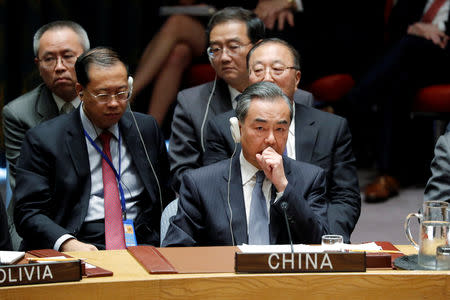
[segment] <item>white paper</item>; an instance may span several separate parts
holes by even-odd
[[[17,251],[0,251],[0,263],[3,264],[12,264],[24,257],[25,252]]]
[[[350,250],[373,251],[382,250],[382,248],[375,243],[373,241],[372,243],[356,244],[342,244],[327,246],[316,245],[296,244],[294,246],[294,253],[321,253],[327,251],[343,251]],[[248,245],[245,244],[238,246],[242,253],[291,253],[291,245]]]

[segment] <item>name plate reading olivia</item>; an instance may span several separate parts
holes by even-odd
[[[59,282],[72,281],[80,281],[82,276],[81,260],[75,260],[73,261],[38,263],[0,266],[0,286],[7,286],[22,285],[35,284]]]
[[[270,273],[305,272],[366,272],[365,253],[352,253],[334,252],[312,253],[242,253],[236,252],[235,257],[235,269],[236,273]]]

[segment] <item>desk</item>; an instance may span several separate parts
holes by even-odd
[[[75,257],[87,258],[87,261],[113,271],[114,277],[86,278],[79,282],[74,282],[8,287],[0,288],[0,299],[109,299],[235,299],[321,299],[325,298],[334,299],[422,299],[427,297],[434,299],[450,299],[450,271],[408,271],[386,270],[369,270],[365,273],[335,273],[269,274],[242,274],[222,273],[214,274],[150,275],[124,249],[115,251],[85,252],[73,252],[69,254]],[[396,246],[406,254],[413,254],[415,250],[410,246]]]

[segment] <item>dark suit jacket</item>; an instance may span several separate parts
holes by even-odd
[[[181,177],[184,171],[190,169],[195,169],[203,165],[203,153],[201,137],[202,137],[202,125],[205,115],[207,104],[213,88],[213,82],[208,83],[184,90],[179,93],[173,119],[169,150],[169,156],[174,190],[178,192],[181,182]],[[225,112],[231,110],[232,106],[228,87],[225,81],[218,79],[212,96],[203,130],[203,142],[206,140],[207,122],[215,116]],[[312,106],[313,101],[313,97],[311,93],[299,90],[295,96],[301,103]]]
[[[231,219],[227,190],[230,164],[230,160],[221,161],[215,164],[187,172],[183,177],[183,181],[180,192],[177,214],[171,221],[167,234],[161,246],[196,246],[239,245],[248,242],[247,226],[239,156],[237,153],[232,161],[229,199],[232,213]],[[325,175],[322,169],[309,164],[295,161],[283,156],[285,173],[289,182],[281,198],[274,204],[275,191],[273,187],[270,211],[270,244],[288,244],[289,240],[281,203],[285,201],[288,205],[287,212],[288,220],[294,243],[320,243],[322,235],[328,232],[328,226],[326,214],[328,203],[325,198]],[[229,223],[232,218],[233,233],[231,233]]]
[[[3,126],[5,141],[6,155],[9,165],[10,182],[13,190],[15,185],[15,168],[17,160],[19,156],[22,143],[25,137],[25,133],[30,129],[43,122],[58,116],[58,109],[56,104],[50,91],[44,83],[33,90],[21,96],[7,104],[3,109]]]
[[[327,197],[330,202],[328,210],[329,227],[331,233],[343,235],[345,240],[349,243],[351,234],[355,226],[360,214],[361,201],[357,173],[351,143],[351,135],[346,120],[338,116],[323,112],[319,110],[295,103],[295,136],[296,160],[311,163],[324,169],[327,177]],[[207,134],[207,149],[204,156],[205,165],[231,157],[235,146],[229,127],[229,118],[235,115],[234,110],[215,117],[209,124]]]
[[[4,202],[0,194],[0,250],[12,250],[12,246],[11,242],[10,235],[8,228],[8,221],[5,208]]]
[[[82,126],[79,109],[72,113],[58,117],[28,131],[22,147],[21,155],[17,165],[17,183],[15,193],[16,204],[14,214],[14,219],[18,233],[23,237],[26,249],[53,248],[55,241],[64,234],[71,234],[77,236],[87,213],[91,186],[91,178],[87,148]],[[119,127],[138,174],[144,185],[147,195],[139,204],[140,212],[135,220],[135,229],[138,243],[159,245],[159,234],[161,207],[156,180],[146,157],[130,112],[126,112],[119,122]],[[153,117],[135,113],[148,153],[159,179],[161,185],[164,207],[173,197],[167,186],[168,178],[168,161],[163,137]]]

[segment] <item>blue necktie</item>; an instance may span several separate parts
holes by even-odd
[[[266,200],[263,193],[262,188],[263,183],[265,176],[263,171],[258,171],[256,174],[256,183],[252,192],[252,196],[250,208],[249,233],[249,244],[254,245],[266,245],[270,244],[269,237],[269,226]]]

